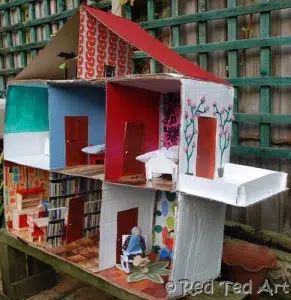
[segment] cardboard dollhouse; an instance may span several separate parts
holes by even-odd
[[[11,233],[67,260],[125,289],[145,297],[155,297],[155,290],[163,298],[181,296],[182,290],[180,279],[203,282],[217,277],[220,271],[225,213],[225,204],[248,206],[285,191],[287,177],[285,173],[237,165],[229,163],[231,136],[233,89],[227,82],[205,71],[175,53],[159,42],[134,23],[90,7],[82,6],[79,12],[70,19],[50,43],[8,87],[4,140],[5,174],[5,210],[7,226]],[[128,234],[134,226],[140,226],[147,246],[147,252],[164,253],[171,244],[169,259],[171,263],[169,281],[176,283],[176,289],[168,295],[164,285],[153,283],[151,290],[127,282],[125,274],[114,267],[120,260],[123,237]],[[132,53],[134,48],[143,51],[176,73],[152,75],[132,75]],[[174,233],[174,243],[168,243],[170,232]],[[103,148],[95,153],[90,150]],[[65,69],[59,68],[64,63]]]

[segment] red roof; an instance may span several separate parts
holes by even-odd
[[[138,25],[138,24],[115,15],[100,10],[95,8],[83,5],[82,7],[91,15],[117,35],[132,46],[145,53],[159,62],[180,74],[194,78],[226,84],[230,86],[229,82],[205,70],[201,69],[198,65],[193,63],[179,55],[175,52],[153,37]]]

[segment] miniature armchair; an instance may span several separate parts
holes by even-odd
[[[146,236],[142,236],[140,233],[140,229],[138,227],[134,227],[132,230],[132,234],[130,235],[123,235],[122,238],[122,245],[123,243],[122,250],[121,261],[121,265],[125,273],[130,273],[130,264],[133,263],[135,257],[139,256],[142,257],[145,255],[146,249]]]

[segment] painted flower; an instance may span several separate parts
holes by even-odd
[[[186,136],[189,140],[191,138],[193,134],[190,132],[189,131],[186,135]]]
[[[231,110],[232,109],[232,105],[230,103],[228,106],[228,110]]]
[[[217,102],[215,101],[212,103],[213,107],[216,107],[217,106]]]
[[[206,96],[204,95],[200,100],[200,101],[202,104],[206,102]]]
[[[187,111],[186,110],[184,114],[185,118],[186,119],[187,119],[189,115]]]
[[[227,132],[226,135],[227,140],[228,140],[232,137],[231,136],[230,132]]]
[[[164,127],[164,131],[165,135],[167,141],[170,141],[172,145],[176,144],[178,143],[179,135],[179,126],[166,126],[168,127]]]
[[[191,99],[189,97],[186,102],[187,102],[188,105],[191,105]]]
[[[221,114],[225,114],[224,113],[226,110],[227,109],[223,106],[221,110]]]
[[[219,133],[219,135],[221,138],[224,134],[224,130],[222,128]]]
[[[200,113],[198,112],[196,112],[196,116],[199,117],[200,115]]]
[[[206,113],[210,108],[209,106],[206,106],[205,109]]]
[[[197,106],[195,102],[192,102],[191,105],[192,108],[195,109],[196,109]]]

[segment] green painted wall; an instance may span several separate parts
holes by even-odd
[[[49,130],[48,112],[48,89],[44,87],[9,86],[7,97],[6,112],[4,133],[34,132],[47,131]]]

